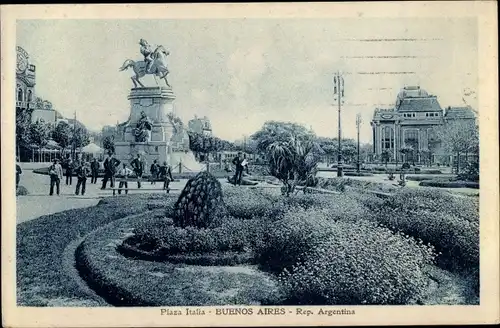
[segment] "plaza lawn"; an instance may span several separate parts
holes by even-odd
[[[147,211],[150,203],[155,202],[156,198],[169,197],[166,195],[149,194],[145,195],[131,195],[104,199],[96,206],[88,208],[71,210],[40,217],[34,220],[17,225],[17,290],[18,306],[53,306],[73,304],[77,306],[82,304],[101,305],[106,304],[95,300],[89,299],[88,295],[80,291],[71,279],[67,277],[67,272],[71,270],[63,260],[66,247],[73,241],[84,236],[99,227],[108,223],[126,216]]]
[[[220,220],[220,225],[212,230],[181,230],[163,222],[155,223],[155,217],[171,218],[176,195],[140,194],[104,199],[95,207],[68,211],[46,216],[17,225],[18,305],[45,306],[77,304],[106,304],[102,299],[91,298],[79,289],[66,274],[74,264],[64,260],[68,245],[101,227],[132,215],[153,211],[150,217],[132,228],[140,244],[189,255],[193,249],[200,251],[219,251],[241,246],[254,254],[258,268],[278,286],[278,295],[285,295],[284,304],[460,304],[477,304],[479,289],[479,216],[477,200],[433,190],[406,190],[384,199],[347,188],[345,192],[334,194],[299,194],[288,197],[281,196],[278,190],[261,188],[252,189],[224,184],[223,189],[224,200],[230,216]],[[124,290],[151,295],[151,281],[129,279],[128,264],[119,270],[115,262],[106,260],[103,247],[96,247],[104,241],[87,239],[87,251],[84,255],[86,265],[91,271],[110,276],[115,280],[102,279],[101,291],[106,289],[106,283],[121,284]],[[158,289],[154,303],[211,305],[198,298],[195,289],[190,296],[161,300],[169,295]],[[227,288],[225,282],[207,273],[203,278],[208,289],[199,292]],[[161,276],[173,283],[164,289],[173,292],[186,287],[184,278]],[[322,179],[320,184],[337,190],[339,181],[335,179]],[[123,302],[128,305],[137,305],[133,299],[148,299],[140,295]],[[170,268],[164,274],[177,270],[177,265],[164,263]],[[126,259],[140,266],[146,261]],[[217,273],[223,267],[211,266]],[[451,299],[450,290],[458,291]],[[437,281],[437,286],[432,287],[432,281]],[[185,271],[185,278],[192,273]],[[233,282],[238,286],[236,275]]]

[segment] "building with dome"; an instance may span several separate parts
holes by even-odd
[[[445,164],[451,162],[450,154],[445,153],[436,137],[436,130],[453,120],[475,120],[475,115],[470,107],[448,107],[444,110],[440,105],[436,96],[430,94],[418,86],[406,86],[398,93],[394,108],[384,109],[376,108],[371,123],[373,136],[373,152],[376,159],[381,160],[384,152],[388,153],[390,162],[403,161],[403,154],[399,151],[404,147],[410,147],[414,150],[406,155],[406,160],[413,162],[422,162],[426,156],[431,162]]]

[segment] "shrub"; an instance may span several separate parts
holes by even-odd
[[[479,183],[478,182],[466,181],[453,181],[440,179],[436,179],[434,180],[425,180],[420,182],[419,185],[422,186],[432,187],[447,188],[470,188],[479,189],[480,187]]]
[[[23,186],[19,185],[16,190],[16,196],[24,196],[29,194],[28,190]]]
[[[406,178],[407,180],[414,181],[421,181],[437,179],[444,181],[451,181],[455,177],[451,175],[445,175],[425,174],[418,174],[416,175],[407,175]]]
[[[363,172],[344,172],[344,175],[347,176],[373,176],[373,173]]]
[[[420,239],[435,246],[442,254],[439,258],[439,264],[446,269],[457,271],[478,267],[479,263],[479,207],[478,200],[470,197],[455,196],[449,193],[435,190],[416,189],[402,191],[378,205],[374,205],[374,219],[395,231],[399,231]]]
[[[463,171],[458,175],[458,179],[461,180],[475,182],[479,182],[479,162],[469,162],[471,163],[467,163],[467,164]]]
[[[366,221],[361,221],[354,223],[340,221],[329,225],[328,232],[328,237],[311,248],[304,256],[304,260],[293,266],[292,270],[286,270],[278,277],[281,283],[290,303],[313,305],[398,304],[406,304],[415,302],[427,287],[427,278],[422,270],[425,265],[432,263],[434,256],[433,249],[406,236],[396,234],[389,230]]]
[[[291,269],[293,265],[302,259],[305,254],[314,246],[318,244],[329,235],[332,222],[329,219],[326,211],[320,210],[308,210],[298,208],[293,211],[286,212],[283,219],[275,221],[264,234],[265,243],[257,251],[257,259],[263,269],[271,272],[278,273],[285,269]]]
[[[175,212],[174,221],[175,225],[182,227],[193,226],[199,228],[204,228],[209,227],[214,218],[224,214],[224,207],[222,191],[220,182],[207,172],[200,172],[196,177],[189,179],[182,191],[175,205]]]

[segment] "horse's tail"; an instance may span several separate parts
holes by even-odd
[[[127,59],[119,70],[122,71],[128,68],[128,67],[133,65],[134,63],[135,62],[129,59]]]

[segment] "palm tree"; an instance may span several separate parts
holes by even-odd
[[[288,196],[295,191],[297,185],[303,185],[306,187],[314,183],[317,170],[317,164],[319,160],[319,155],[322,152],[320,147],[314,142],[310,140],[301,140],[291,135],[288,140],[282,141],[276,141],[270,144],[267,148],[270,170],[271,174],[279,179],[284,185],[282,189],[283,193]]]

